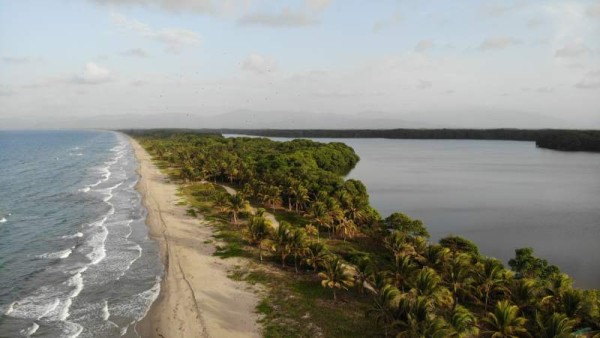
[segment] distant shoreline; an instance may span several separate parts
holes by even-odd
[[[153,164],[150,155],[134,140],[129,138],[137,159],[140,179],[136,187],[142,196],[144,204],[148,212],[146,222],[149,228],[149,235],[159,243],[161,259],[165,267],[160,294],[143,319],[137,324],[136,329],[142,337],[259,337],[260,333],[255,309],[259,298],[242,283],[234,281],[227,277],[228,270],[242,262],[232,259],[226,260],[213,256],[214,246],[211,242],[213,230],[209,224],[186,215],[186,205],[178,205],[177,185],[168,181],[168,177]]]
[[[304,138],[371,138],[404,139],[475,140],[492,140],[525,141],[535,142],[537,147],[562,151],[581,151],[600,152],[600,130],[536,129],[513,129],[509,128],[487,129],[232,129],[226,128],[214,129],[210,128],[198,129],[167,129],[142,129],[136,131],[146,133],[153,132],[158,134],[179,133],[184,132],[206,134],[232,134],[269,137]],[[135,135],[136,130],[123,130],[126,134]]]

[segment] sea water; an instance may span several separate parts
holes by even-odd
[[[135,186],[139,178],[136,172],[137,165],[132,148],[124,135],[108,131],[1,131],[0,136],[0,337],[36,336],[41,337],[138,337],[134,326],[144,315],[159,293],[159,281],[162,274],[157,243],[149,239],[145,219],[146,214]]]

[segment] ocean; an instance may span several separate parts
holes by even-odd
[[[138,180],[137,165],[133,151],[125,136],[111,131],[0,131],[0,337],[81,337],[138,337],[134,326],[145,314],[158,295],[163,268],[160,262],[157,243],[149,238],[145,220],[146,212],[135,186]]]

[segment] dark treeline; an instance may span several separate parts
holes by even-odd
[[[348,130],[324,129],[303,130],[295,129],[191,129],[187,130],[175,129],[153,130],[152,132],[164,135],[180,132],[186,132],[208,134],[237,134],[270,137],[305,138],[378,138],[401,139],[452,139],[534,141],[538,147],[564,151],[591,151],[596,152],[600,151],[600,131],[594,130],[513,129],[507,128],[503,129],[390,129],[384,130],[380,129]],[[133,134],[137,131],[126,131]]]
[[[600,152],[600,131],[550,131],[538,136],[536,143],[537,147],[566,151],[585,151]]]
[[[156,159],[168,165],[184,182],[217,182],[226,183],[238,188],[238,194],[211,193],[210,198],[213,207],[229,214],[235,230],[246,235],[249,244],[257,248],[260,259],[283,266],[291,262],[296,274],[311,275],[318,279],[313,286],[331,288],[334,300],[338,291],[346,297],[369,298],[367,315],[379,325],[381,334],[387,337],[571,337],[580,333],[597,334],[600,327],[600,294],[595,290],[581,290],[574,287],[572,280],[557,267],[535,256],[530,248],[518,249],[507,269],[499,260],[481,255],[475,243],[457,236],[448,236],[435,243],[430,241],[425,225],[420,221],[398,212],[383,218],[371,207],[365,186],[358,180],[344,180],[343,176],[357,163],[358,157],[352,149],[340,143],[324,144],[307,140],[277,142],[262,138],[226,138],[216,135],[202,135],[164,130],[132,133]],[[281,221],[279,227],[273,227],[262,211],[252,214],[245,211],[249,201],[295,216],[289,222]]]

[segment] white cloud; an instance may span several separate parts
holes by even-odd
[[[79,84],[99,84],[111,81],[111,74],[109,70],[98,65],[92,62],[90,62],[85,65],[82,73],[72,78],[72,83]]]
[[[575,85],[576,88],[585,89],[600,89],[600,70],[595,70],[597,71],[592,71],[587,73],[581,81]]]
[[[320,11],[325,9],[326,8],[330,5],[332,1],[330,0],[307,0],[308,6],[311,9],[316,11]]]
[[[420,89],[427,89],[431,88],[433,84],[432,83],[431,81],[423,80],[419,80],[418,85],[417,83],[417,88]]]
[[[384,29],[398,24],[402,22],[404,19],[403,15],[399,12],[394,13],[391,17],[378,21],[374,23],[372,30],[376,33]]]
[[[32,63],[40,60],[38,59],[34,59],[27,57],[1,57],[2,61],[9,64],[25,64]]]
[[[217,5],[211,0],[91,0],[96,3],[103,5],[121,5],[152,6],[175,12],[187,12],[191,11],[196,13],[205,14],[211,14],[217,12]],[[218,5],[218,0],[216,2]]]
[[[134,48],[122,52],[121,55],[126,56],[136,57],[143,58],[147,58],[149,55],[146,51],[140,48]]]
[[[123,15],[118,13],[111,13],[111,17],[114,24],[124,30],[135,32],[147,38],[163,43],[165,46],[167,51],[177,53],[187,46],[196,46],[200,44],[201,40],[198,34],[189,30],[178,28],[167,28],[156,30],[151,28],[150,26],[135,19],[130,19]]]
[[[314,25],[319,23],[318,17],[319,13],[326,9],[331,4],[332,0],[307,0],[298,8],[283,7],[279,11],[271,12],[259,12],[246,14],[238,18],[237,22],[241,25],[259,25],[275,27],[298,27]]]
[[[433,46],[433,41],[428,39],[423,39],[425,40],[420,40],[415,47],[415,51],[420,52],[424,52],[432,48]]]
[[[265,74],[277,71],[277,66],[275,60],[256,54],[250,54],[242,63],[242,70],[252,72],[258,74]]]
[[[299,27],[317,24],[318,20],[310,16],[304,12],[287,8],[283,8],[280,12],[275,14],[265,13],[261,13],[249,14],[241,17],[238,21],[239,24],[244,25],[260,25],[276,27]]]
[[[586,13],[589,17],[594,18],[600,18],[600,1],[596,1],[596,3],[592,4],[587,8]]]
[[[491,37],[484,40],[480,45],[480,49],[483,50],[503,49],[520,43],[519,40],[512,37]]]
[[[560,49],[556,50],[555,55],[558,58],[577,58],[582,56],[586,56],[591,53],[591,50],[581,41],[569,43]]]

